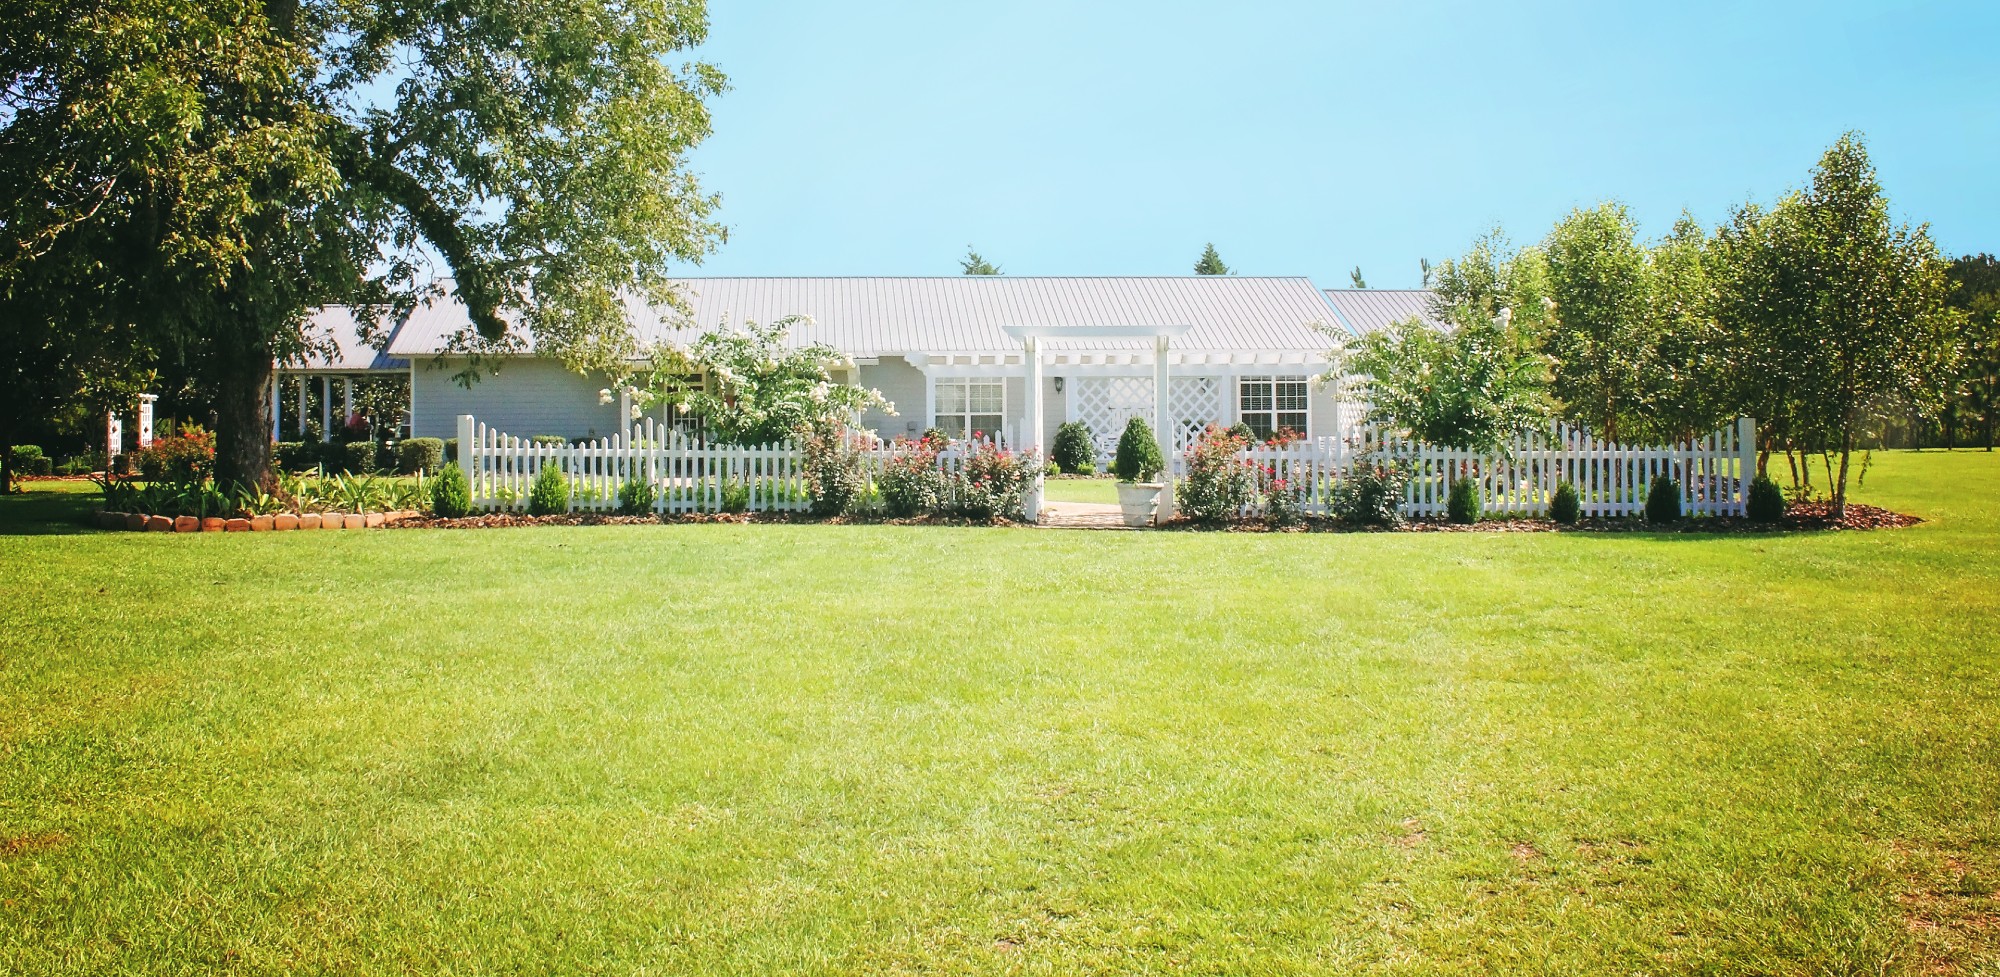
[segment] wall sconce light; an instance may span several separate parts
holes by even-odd
[[[1061,394],[1064,390],[1064,386],[1065,382],[1064,377],[1060,376],[1053,377],[1055,392]]]

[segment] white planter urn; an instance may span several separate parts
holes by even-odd
[[[1119,482],[1117,486],[1123,520],[1127,526],[1137,528],[1152,525],[1164,483],[1141,483]]]

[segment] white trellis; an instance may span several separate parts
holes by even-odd
[[[1154,379],[1129,375],[1101,377],[1080,377],[1073,380],[1074,394],[1068,398],[1067,420],[1082,422],[1090,429],[1100,463],[1111,458],[1125,426],[1135,417],[1154,423]],[[1175,451],[1183,450],[1211,423],[1223,423],[1228,415],[1224,378],[1204,376],[1174,376],[1169,379],[1170,434]]]

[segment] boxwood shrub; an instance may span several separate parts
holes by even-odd
[[[618,510],[620,514],[630,516],[646,514],[652,510],[658,499],[658,490],[648,479],[637,477],[631,477],[621,486],[618,493],[619,505]]]
[[[398,471],[404,474],[413,474],[419,471],[434,472],[441,468],[444,460],[444,441],[438,438],[406,438],[396,445]]]
[[[1569,481],[1561,481],[1558,486],[1549,503],[1549,516],[1555,522],[1562,525],[1575,525],[1580,519],[1580,499],[1574,486]]]
[[[1051,450],[1050,460],[1064,473],[1075,475],[1094,474],[1096,469],[1095,449],[1089,428],[1081,421],[1070,421],[1062,424],[1058,427]]]
[[[567,476],[557,464],[544,464],[531,484],[528,501],[529,515],[542,516],[563,514],[569,511],[572,490]]]
[[[1678,521],[1682,517],[1681,502],[1681,490],[1676,480],[1666,475],[1659,475],[1652,480],[1645,502],[1645,518],[1649,523],[1666,524]]]
[[[1125,482],[1148,482],[1165,470],[1165,465],[1154,432],[1142,418],[1133,417],[1128,422],[1119,440],[1112,468],[1118,479]]]
[[[471,512],[471,498],[469,484],[464,472],[456,463],[448,463],[440,470],[430,486],[431,496],[430,501],[433,514],[443,518],[462,518]]]
[[[340,466],[346,471],[353,473],[369,473],[376,470],[377,445],[371,441],[356,441],[339,446]]]
[[[1761,523],[1778,523],[1783,517],[1787,503],[1783,491],[1777,483],[1767,475],[1760,474],[1751,483],[1746,501],[1746,515],[1753,521]]]
[[[1479,488],[1476,479],[1462,476],[1455,479],[1450,486],[1447,499],[1447,514],[1449,521],[1458,524],[1472,524],[1478,521],[1482,513],[1482,502]]]

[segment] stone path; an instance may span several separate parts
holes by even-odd
[[[1045,502],[1040,526],[1044,528],[1112,530],[1127,530],[1131,528],[1124,524],[1119,506],[1115,504],[1076,502]]]

